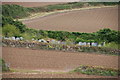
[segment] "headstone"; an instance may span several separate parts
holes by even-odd
[[[92,46],[97,46],[97,43],[94,43],[93,41]]]
[[[38,40],[38,42],[43,42],[40,40],[42,39]]]
[[[85,46],[87,43],[85,42],[81,43]]]
[[[11,37],[11,40],[15,40],[15,37]]]
[[[21,39],[17,37],[16,40],[20,40]]]
[[[87,44],[88,45],[90,45],[89,41]]]
[[[82,42],[77,43],[80,45],[82,45]]]
[[[47,43],[47,41],[43,39],[42,39],[38,41],[41,42]]]
[[[23,40],[23,37],[20,37],[20,40]]]

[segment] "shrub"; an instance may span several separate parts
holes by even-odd
[[[8,37],[17,36],[15,37],[20,36],[20,32],[19,29],[14,26],[14,25],[7,24],[3,26],[5,27],[2,28],[2,32],[4,36]]]
[[[16,26],[18,29],[19,27],[19,29],[21,33],[25,32],[26,27],[25,26],[22,22],[18,21],[14,21],[13,18],[9,17],[2,16],[2,27],[4,27],[4,25],[9,24]]]
[[[7,66],[6,65],[4,60],[2,59],[0,59],[0,66],[2,66],[2,71],[10,71],[9,67]]]

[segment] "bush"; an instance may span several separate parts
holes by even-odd
[[[107,28],[103,29],[102,29],[96,32],[97,36],[98,39],[103,41],[103,40],[107,42],[113,42],[120,43],[117,41],[119,41],[118,37],[119,38],[118,32],[119,34],[119,31],[112,30]]]
[[[21,23],[23,22],[18,21],[14,21],[13,18],[9,17],[2,16],[2,27],[4,27],[4,25],[8,24],[16,26],[17,29],[18,27],[21,33],[25,32],[26,27],[25,26],[25,25]]]
[[[9,67],[5,65],[5,61],[2,59],[0,59],[0,66],[2,66],[2,71],[10,71]]]
[[[5,27],[2,28],[2,32],[4,36],[8,37],[17,36],[15,37],[20,36],[20,32],[19,29],[14,26],[14,25],[7,24],[3,26]]]

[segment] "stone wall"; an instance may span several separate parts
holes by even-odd
[[[75,46],[66,45],[52,44],[48,43],[36,42],[20,41],[6,40],[2,40],[2,46],[5,47],[3,46],[16,47],[29,48],[34,49],[38,49],[53,50],[67,51],[70,52],[68,51],[73,52],[85,52],[94,53],[92,52],[106,54],[119,55],[120,54],[120,50],[116,49],[112,49],[100,47],[93,47],[83,46],[79,46],[73,45]]]

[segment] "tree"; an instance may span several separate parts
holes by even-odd
[[[7,37],[9,37],[16,36],[14,37],[20,36],[20,32],[19,29],[14,26],[14,25],[7,24],[5,25],[4,26],[2,30],[2,34]]]

